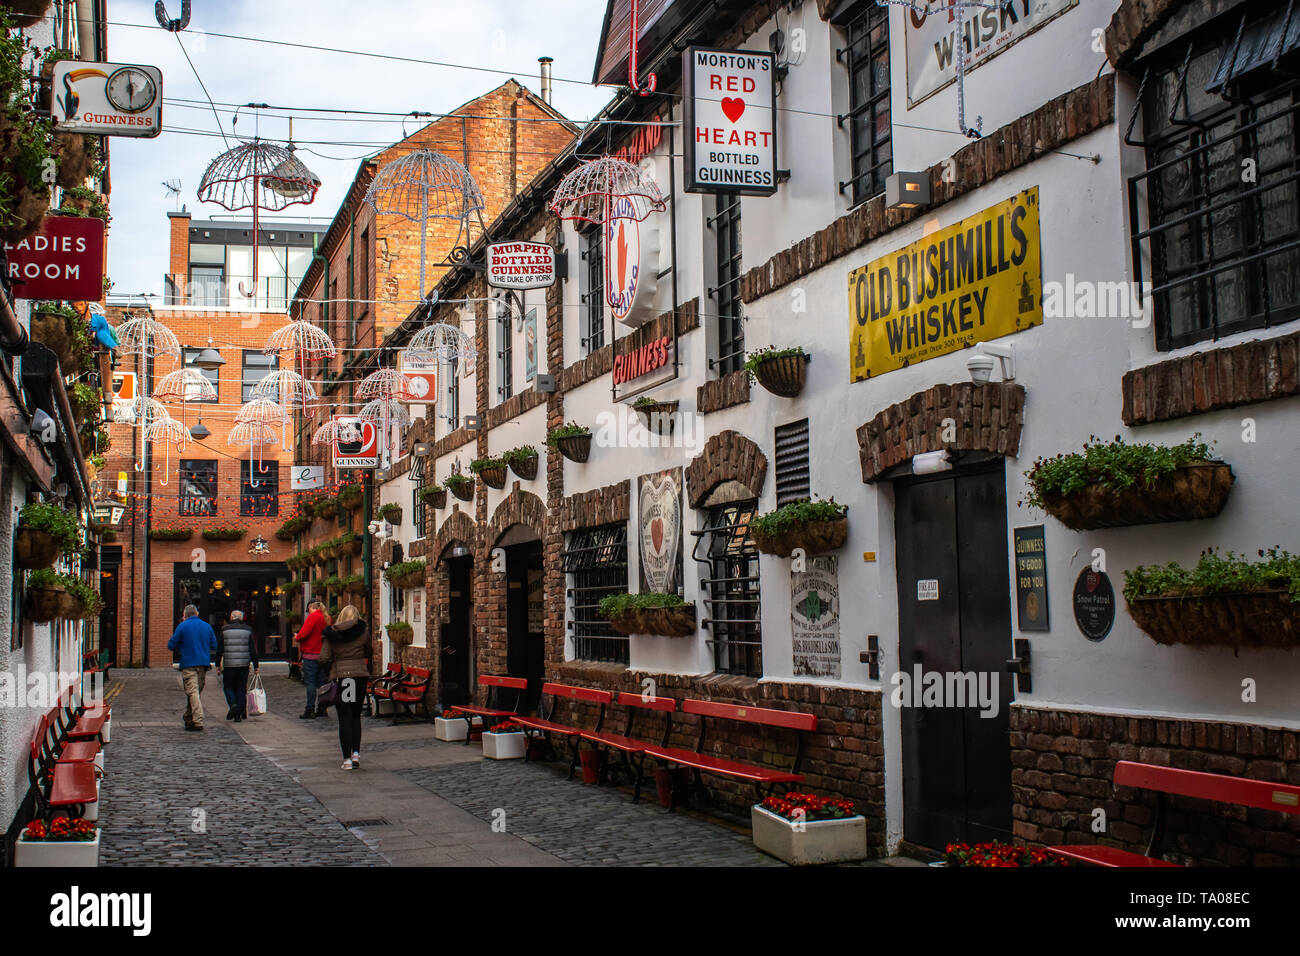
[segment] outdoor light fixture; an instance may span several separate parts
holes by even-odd
[[[219,579],[212,582],[214,588],[219,589],[223,588],[223,581]]]
[[[984,385],[990,381],[995,358],[1001,361],[1003,381],[1011,381],[1015,380],[1015,344],[999,345],[987,343],[978,343],[973,354],[967,360],[966,365],[972,381],[977,385]]]
[[[416,457],[428,457],[431,453],[431,444],[427,442],[415,442],[410,453]]]
[[[209,371],[219,370],[226,363],[218,351],[213,346],[213,339],[209,336],[208,347],[199,352],[190,364],[197,368]]]
[[[202,423],[201,417],[196,424],[190,430],[191,437],[200,441],[210,437],[211,433]]]
[[[557,391],[556,379],[553,374],[536,374],[534,388],[539,393],[553,393]]]
[[[932,200],[929,176],[928,172],[897,172],[886,178],[886,207],[892,210],[910,210],[930,205]]]
[[[949,453],[945,448],[936,451],[921,453],[914,456],[911,463],[913,475],[927,475],[952,470],[952,463]]]
[[[481,430],[482,426],[480,415],[466,415],[464,419],[463,427],[469,431],[476,431]]]

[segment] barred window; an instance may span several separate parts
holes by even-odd
[[[707,566],[708,577],[701,580],[709,613],[706,620],[712,635],[709,641],[714,653],[714,666],[718,672],[756,677],[762,677],[762,647],[760,617],[759,556],[749,535],[748,526],[755,513],[757,500],[749,500],[719,505],[708,510],[706,528],[694,533],[697,539],[694,558]]]
[[[1284,10],[1276,9],[1249,23],[1258,8],[1211,23],[1155,53],[1142,71],[1140,102],[1147,169],[1128,180],[1135,277],[1142,280],[1144,243],[1150,253],[1150,289],[1157,348],[1166,351],[1245,330],[1271,327],[1300,318],[1300,194],[1297,190],[1297,114],[1300,86],[1293,73],[1276,67],[1272,51],[1280,40]],[[1143,228],[1140,213],[1144,192],[1147,220]]]
[[[617,523],[573,532],[569,537],[567,549],[562,553],[562,568],[570,576],[568,592],[571,599],[573,612],[570,627],[573,634],[575,659],[628,664],[629,637],[616,633],[598,611],[599,602],[604,596],[628,592],[627,523]]]
[[[583,235],[581,257],[585,264],[585,283],[581,297],[583,319],[581,344],[583,355],[587,355],[605,345],[605,281],[602,248],[603,230],[599,226],[586,231]]]
[[[278,488],[279,466],[275,460],[265,460],[258,462],[255,469],[251,460],[241,460],[240,465],[241,474],[240,515],[245,516],[278,516]]]
[[[884,192],[886,179],[893,172],[891,108],[889,29],[889,9],[868,1],[853,8],[844,23],[847,45],[836,54],[849,70],[849,113],[839,117],[840,125],[849,121],[852,156],[850,181],[841,185],[841,190],[851,187],[852,204],[856,205]]]
[[[741,276],[741,198],[737,195],[720,194],[717,198],[716,214],[706,222],[715,231],[717,267],[717,286],[709,291],[717,310],[717,355],[712,364],[722,376],[742,367],[745,360],[742,304],[739,288]]]
[[[430,485],[427,479],[427,459],[423,457],[415,457],[409,477],[415,481],[413,488],[412,508],[415,536],[420,539],[426,535],[427,520],[426,513],[426,506],[421,492]]]

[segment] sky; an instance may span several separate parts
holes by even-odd
[[[318,0],[297,4],[276,4],[261,0],[194,0],[189,27],[176,36],[158,27],[152,0],[110,0],[108,54],[109,62],[151,64],[163,73],[163,133],[154,138],[112,137],[108,271],[114,296],[161,293],[168,264],[168,213],[183,203],[195,219],[233,215],[217,205],[197,202],[196,190],[207,164],[228,148],[218,133],[218,123],[233,147],[232,123],[238,104],[261,103],[293,109],[240,110],[233,131],[242,137],[288,138],[290,114],[299,156],[323,181],[311,206],[295,205],[277,216],[298,221],[318,217],[327,224],[338,208],[362,158],[404,137],[401,118],[319,116],[294,110],[309,108],[447,112],[512,77],[538,93],[538,56],[554,58],[553,106],[574,121],[590,118],[611,98],[612,90],[589,86],[606,0],[364,0]],[[370,58],[359,52],[487,68],[492,72]],[[354,52],[327,52],[286,46],[281,43],[307,44]],[[209,32],[279,41],[273,44],[211,36]],[[167,0],[168,16],[179,17],[181,0]],[[163,182],[180,180],[180,197],[170,195]],[[406,134],[416,131],[420,121],[406,120]]]

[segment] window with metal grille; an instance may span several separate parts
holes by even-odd
[[[370,234],[368,229],[362,231],[361,240],[360,267],[360,279],[357,297],[360,301],[359,318],[364,318],[370,310]],[[356,342],[356,333],[354,324],[353,341]]]
[[[217,514],[216,501],[218,474],[218,468],[216,460],[181,460],[180,468],[179,514],[183,516],[201,516]]]
[[[893,172],[888,9],[870,1],[854,7],[842,21],[847,41],[846,46],[837,52],[837,57],[849,71],[849,112],[837,118],[841,129],[845,121],[850,122],[851,164],[851,180],[840,185],[841,190],[851,189],[852,204],[856,205],[884,192],[886,178]]]
[[[460,398],[459,393],[459,357],[453,354],[446,364],[448,373],[446,387],[445,413],[449,428],[453,430],[458,427],[459,421]]]
[[[569,536],[567,549],[562,553],[562,568],[570,576],[568,592],[572,602],[572,618],[570,625],[573,634],[575,659],[628,663],[629,637],[616,633],[598,611],[599,600],[608,595],[628,592],[627,524],[617,523],[573,532]]]
[[[206,399],[199,397],[198,391],[193,391],[187,386],[189,393],[184,400],[188,402],[195,402],[216,403],[219,398],[219,370],[201,368],[194,365],[194,361],[207,346],[202,347],[189,347],[183,349],[183,359],[184,365],[197,371],[209,382],[217,393],[217,397]]]
[[[243,350],[242,355],[241,402],[247,402],[253,399],[253,388],[272,371],[278,368],[278,356],[264,354],[260,351]]]
[[[278,516],[278,488],[279,466],[276,461],[264,460],[257,462],[255,468],[253,461],[241,459],[240,514],[246,516]]]
[[[581,294],[581,300],[583,319],[581,343],[583,356],[589,354],[605,345],[605,294],[602,243],[603,230],[596,226],[583,234],[581,257],[585,264],[585,285]]]
[[[1300,318],[1300,198],[1297,188],[1297,110],[1300,106],[1300,82],[1266,62],[1249,76],[1235,81],[1237,67],[1247,54],[1238,49],[1241,34],[1270,29],[1267,16],[1264,21],[1220,23],[1173,44],[1143,70],[1138,108],[1142,111],[1147,169],[1128,180],[1135,278],[1142,280],[1143,244],[1150,253],[1150,294],[1158,349],[1168,350],[1246,330],[1274,326]],[[1146,226],[1140,220],[1141,194],[1146,193]],[[1127,307],[1137,309],[1130,292]]]
[[[748,526],[754,515],[757,502],[752,499],[709,508],[706,527],[693,535],[698,539],[692,556],[707,567],[707,577],[701,580],[709,613],[705,621],[710,629],[715,668],[718,672],[756,677],[762,677],[762,648],[760,614],[759,555],[748,533]]]
[[[412,511],[415,534],[417,538],[425,537],[427,524],[426,506],[421,493],[429,485],[427,479],[427,459],[423,457],[416,457],[414,461],[409,477],[414,480],[412,504]]]
[[[722,376],[742,367],[745,361],[742,304],[739,293],[741,273],[741,250],[740,243],[741,201],[739,196],[721,194],[717,197],[716,214],[706,222],[715,233],[717,266],[717,286],[710,291],[717,313],[717,356],[711,363]]]
[[[809,427],[809,419],[804,419],[775,428],[775,484],[778,507],[796,501],[810,498]]]
[[[501,300],[498,305],[499,315],[497,322],[499,339],[498,360],[498,397],[503,402],[513,395],[512,376],[513,354],[513,323],[509,303]]]

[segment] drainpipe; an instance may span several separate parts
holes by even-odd
[[[7,291],[0,290],[0,349],[9,355],[20,356],[26,351],[29,341],[28,333],[25,327],[20,323],[14,310],[13,304]]]

